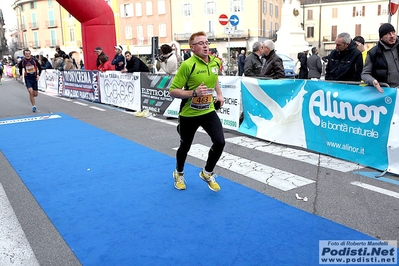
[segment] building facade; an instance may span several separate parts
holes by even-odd
[[[145,1],[119,0],[119,8],[115,14],[115,18],[120,20],[119,34],[122,46],[126,46],[126,49],[130,50],[132,54],[140,56],[141,55],[149,55],[153,52],[151,50],[153,37],[158,37],[158,44],[170,43],[173,41],[172,30],[172,21],[171,0],[149,0]]]
[[[65,9],[60,6],[56,0],[16,0],[11,7],[16,11],[17,27],[15,35],[10,45],[17,51],[14,56],[22,55],[22,50],[25,48],[31,49],[32,54],[36,55],[40,54],[46,56],[50,59],[54,57],[56,45],[67,53],[73,53],[74,58],[79,62],[81,58],[83,58],[81,49],[82,45],[81,30],[81,26],[79,22],[68,13]]]
[[[8,50],[7,41],[6,39],[4,26],[5,24],[3,14],[1,9],[0,12],[0,59],[4,58],[3,57],[3,56],[8,55]]]
[[[188,40],[192,32],[202,31],[206,32],[209,40],[213,44],[210,48],[215,48],[224,59],[228,58],[228,53],[233,59],[240,50],[252,51],[252,43],[259,41],[263,41],[267,39],[275,39],[276,35],[281,23],[281,16],[282,0],[197,0],[171,0],[173,18],[172,23],[173,39],[180,43],[182,49],[189,49]],[[220,19],[220,15],[226,15],[229,21],[228,25],[222,25]],[[236,20],[233,19],[238,17],[238,25]]]

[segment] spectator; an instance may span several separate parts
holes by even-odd
[[[84,64],[82,58],[80,61],[80,67],[83,71],[84,69]]]
[[[322,71],[322,65],[320,57],[318,55],[318,51],[316,47],[313,47],[311,51],[312,53],[312,55],[307,59],[308,75],[308,79],[315,78],[320,79]]]
[[[307,57],[308,56],[309,48],[310,47],[305,47],[303,52],[299,52],[297,56],[297,59],[300,61],[301,65],[300,70],[298,76],[299,79],[307,79],[308,77]]]
[[[245,58],[246,58],[245,54],[245,50],[241,50],[241,52],[238,56],[238,76],[242,76],[244,72]]]
[[[379,82],[383,82],[388,83],[389,86],[395,88],[399,86],[399,64],[397,59],[399,54],[399,39],[393,26],[388,23],[380,25],[379,32],[379,37],[380,39],[376,46],[370,49],[366,59],[366,63],[361,76],[364,81],[370,85],[374,86],[379,92],[383,92]]]
[[[132,56],[130,52],[126,50],[125,54],[126,60],[127,60],[125,69],[120,72],[124,73],[128,72],[129,73],[138,72],[150,72],[148,66],[141,60],[135,56]]]
[[[57,52],[54,56],[53,68],[59,70],[61,69],[59,68],[63,69],[63,59]]]
[[[191,56],[190,52],[186,49],[184,51],[183,59],[186,60],[191,57]]]
[[[114,66],[110,64],[108,57],[104,54],[102,55],[100,55],[99,58],[100,65],[98,66],[98,70],[102,72],[104,72],[110,70],[115,70]]]
[[[114,46],[116,54],[115,55],[113,60],[112,61],[112,65],[114,65],[116,71],[120,71],[124,69],[125,67],[125,58],[122,53],[123,49],[121,45],[118,45]]]
[[[362,53],[363,65],[365,64],[368,51],[366,50],[365,45],[364,47],[365,42],[364,38],[361,36],[356,36],[355,38],[354,36],[353,42],[354,40],[357,46],[357,50],[358,48],[361,53]]]
[[[218,53],[217,49],[211,49],[211,54],[215,57],[219,59],[221,63],[220,64],[219,71],[219,75],[222,75],[223,69],[223,59],[219,57],[219,53]]]
[[[170,46],[171,46],[172,50],[172,51],[175,55],[177,59],[177,66],[179,67],[182,61],[183,61],[181,56],[180,53],[180,49],[177,42],[172,42]]]
[[[74,69],[79,69],[79,68],[74,57],[73,58],[73,54],[71,51],[69,54],[69,58],[71,59],[73,63]]]
[[[282,59],[275,53],[275,45],[273,41],[271,40],[267,40],[263,42],[263,51],[264,59],[265,59],[263,63],[260,75],[262,77],[268,77],[274,79],[284,78],[285,77],[285,73]]]
[[[357,45],[351,38],[349,34],[344,32],[338,35],[335,41],[336,49],[331,52],[328,57],[328,63],[326,67],[326,74],[325,79],[328,80],[351,81],[361,81],[361,75],[363,67],[362,53],[357,49]]]
[[[50,69],[54,68],[53,67],[49,61],[48,61],[47,57],[42,57],[42,63],[41,65],[43,70]]]
[[[57,54],[61,56],[63,58],[65,54],[66,56],[66,53],[65,52],[61,50],[59,46],[56,46],[56,50]]]
[[[71,60],[69,56],[65,54],[63,58],[64,59],[63,70],[67,70],[66,71],[75,69],[75,67],[74,67],[72,59]]]
[[[251,53],[246,57],[245,61],[244,70],[244,74],[245,76],[256,77],[260,76],[261,69],[263,64],[262,65],[261,57],[263,53],[263,47],[261,42],[255,42],[252,47],[252,53]]]
[[[164,73],[171,74],[176,74],[178,67],[178,61],[177,56],[170,45],[166,44],[163,44],[160,49],[161,53],[161,54],[157,59],[160,63],[160,67]]]
[[[96,63],[97,69],[101,63],[100,60],[100,56],[103,55],[107,58],[107,62],[109,60],[108,57],[103,51],[101,47],[95,47],[97,48],[93,51],[96,52],[98,56],[97,57]]]

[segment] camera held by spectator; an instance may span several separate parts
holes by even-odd
[[[156,59],[161,62],[165,62],[167,58],[168,57],[166,57],[162,54],[163,55],[159,55]]]

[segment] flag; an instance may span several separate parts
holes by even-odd
[[[390,0],[389,9],[390,15],[394,15],[397,12],[398,8],[399,0]]]

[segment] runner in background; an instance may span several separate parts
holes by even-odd
[[[35,99],[38,95],[38,81],[40,77],[41,71],[41,66],[37,60],[31,56],[31,52],[28,48],[23,51],[25,57],[20,61],[18,65],[20,76],[21,82],[25,77],[25,83],[29,93],[30,101],[32,105],[32,112],[36,112],[36,108]]]

